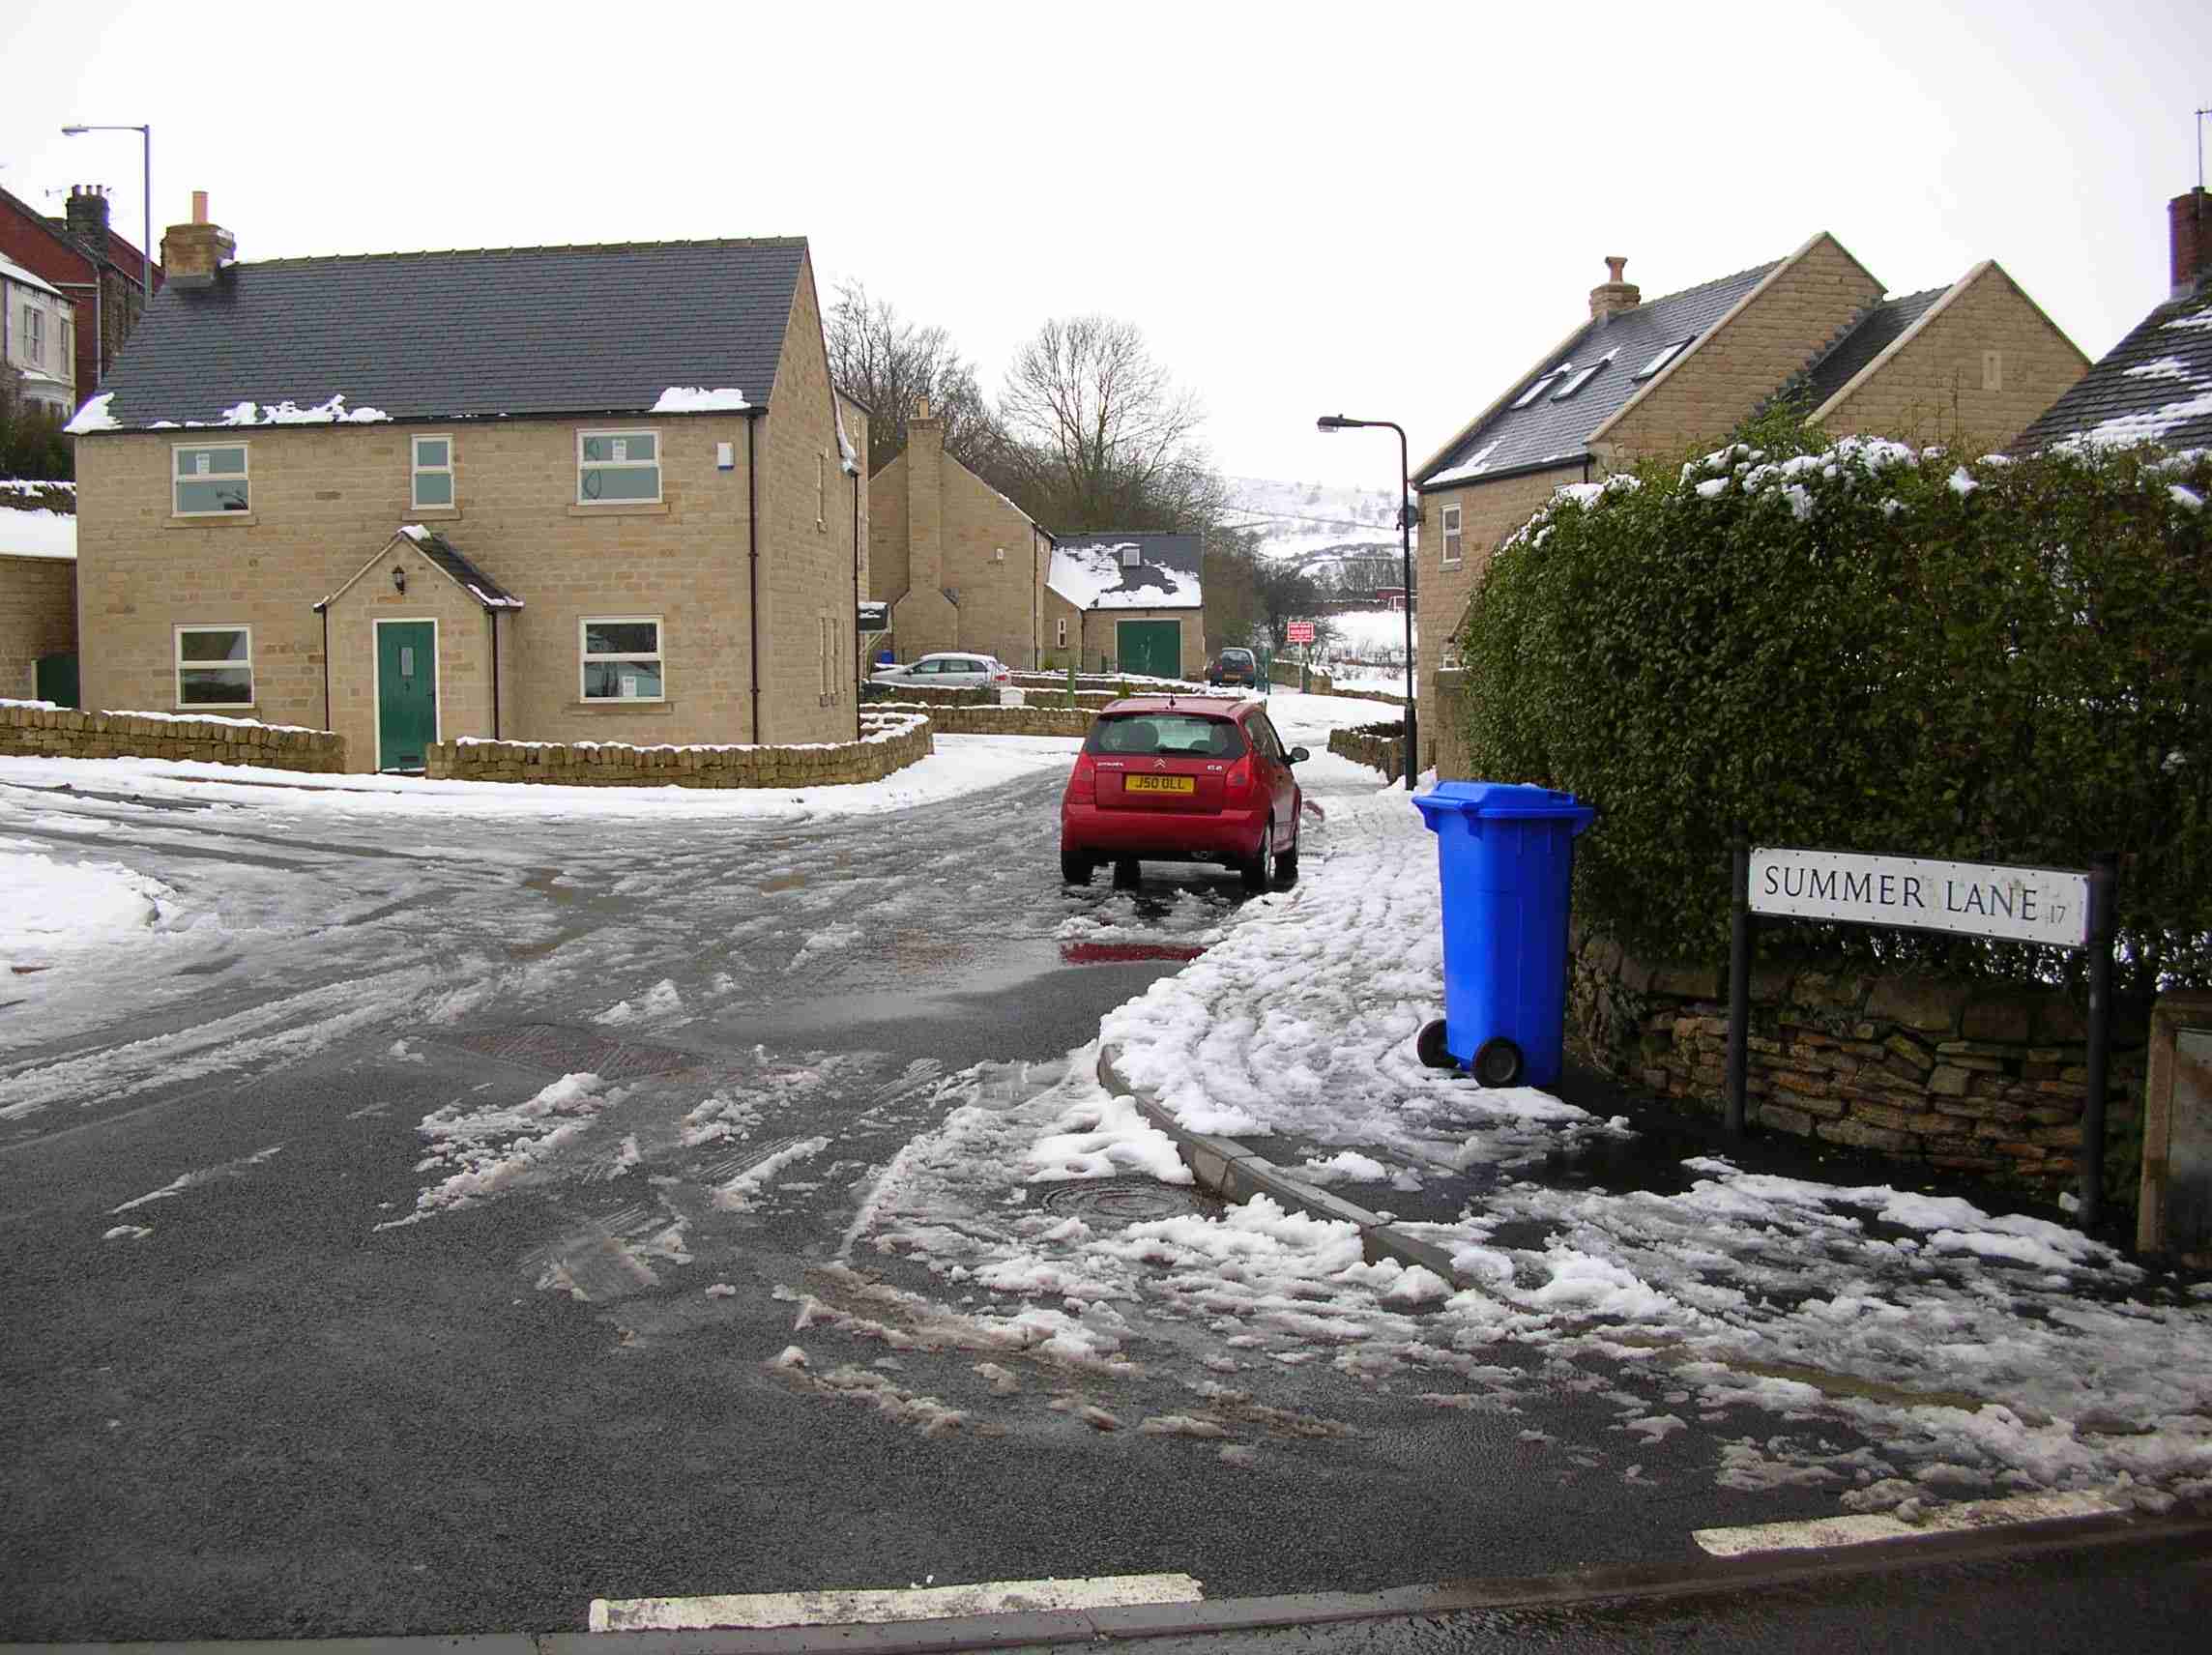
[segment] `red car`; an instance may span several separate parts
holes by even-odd
[[[1290,767],[1310,757],[1305,747],[1285,748],[1262,703],[1237,698],[1178,695],[1134,697],[1113,702],[1097,715],[1070,776],[1062,805],[1062,874],[1068,884],[1087,885],[1098,863],[1113,863],[1124,879],[1144,859],[1215,862],[1237,869],[1247,891],[1265,891],[1272,881],[1287,885],[1296,880],[1302,795]]]

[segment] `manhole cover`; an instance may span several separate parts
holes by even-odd
[[[453,1036],[453,1043],[483,1054],[559,1073],[594,1072],[603,1080],[618,1080],[670,1072],[701,1061],[693,1055],[661,1046],[621,1041],[583,1030],[549,1024],[528,1024],[506,1029]]]
[[[1221,1203],[1190,1186],[1166,1185],[1149,1177],[1135,1176],[1055,1183],[1040,1196],[1036,1205],[1045,1210],[1115,1227],[1196,1213],[1210,1215],[1219,1210]]]

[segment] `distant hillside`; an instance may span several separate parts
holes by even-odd
[[[1310,574],[1349,557],[1399,556],[1402,550],[1393,492],[1386,488],[1364,489],[1247,478],[1230,478],[1229,526],[1260,532],[1260,556],[1290,561]]]

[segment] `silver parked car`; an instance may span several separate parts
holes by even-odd
[[[994,656],[961,652],[941,652],[922,655],[913,662],[880,669],[871,675],[870,682],[883,685],[933,687],[948,689],[982,689],[994,692],[1012,683],[1010,668]]]

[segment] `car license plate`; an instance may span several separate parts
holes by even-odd
[[[1124,791],[1186,795],[1195,794],[1195,778],[1183,775],[1151,774],[1125,776]]]

